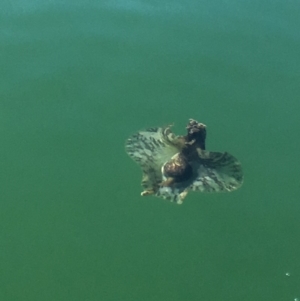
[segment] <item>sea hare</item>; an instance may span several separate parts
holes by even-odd
[[[189,191],[212,192],[223,192],[235,190],[241,186],[243,181],[243,174],[240,162],[233,156],[226,152],[213,152],[205,150],[206,126],[202,123],[198,123],[196,120],[190,119],[186,127],[187,135],[183,136],[176,136],[171,130],[171,126],[151,128],[140,131],[130,137],[126,142],[126,151],[131,158],[139,164],[143,172],[142,181],[142,186],[145,190],[140,194],[143,196],[154,195],[181,205],[183,200]]]

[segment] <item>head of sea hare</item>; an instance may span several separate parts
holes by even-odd
[[[181,204],[189,191],[210,192],[218,192],[233,191],[240,187],[243,181],[243,175],[240,162],[233,156],[226,152],[212,152],[205,150],[206,129],[205,125],[190,118],[186,128],[187,132],[187,136],[177,136],[171,132],[171,126],[151,128],[140,131],[130,137],[126,142],[126,151],[131,158],[139,164],[142,170],[142,186],[145,190],[140,194],[143,196],[150,195],[154,195],[178,204]]]

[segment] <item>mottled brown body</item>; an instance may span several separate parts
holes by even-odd
[[[182,151],[174,156],[173,156],[171,160],[165,163],[162,169],[163,174],[167,179],[160,184],[163,186],[168,186],[172,184],[188,180],[192,175],[193,172],[191,164],[188,162],[193,160],[196,155],[197,158],[199,150],[205,150],[206,127],[205,125],[194,120],[191,118],[186,128],[188,132],[186,136],[179,136],[177,144],[182,146]]]

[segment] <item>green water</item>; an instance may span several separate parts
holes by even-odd
[[[0,7],[0,164],[1,168],[0,235],[0,301],[186,301],[207,300],[280,301],[300,298],[300,212],[299,188],[300,32],[300,3],[295,0],[280,1],[274,0],[231,1],[133,0],[72,1],[2,0]],[[124,152],[124,142],[129,135],[142,128],[176,123],[174,129],[180,135],[189,118],[195,118],[208,126],[207,149],[217,151],[229,151],[241,160],[246,180],[240,190],[226,194],[190,194],[181,207],[153,197],[140,198],[140,169]]]

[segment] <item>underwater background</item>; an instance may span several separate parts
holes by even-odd
[[[0,167],[0,300],[7,301],[134,301],[185,301],[208,300],[279,301],[300,299],[300,201],[299,197],[300,65],[300,2],[295,0],[218,0],[214,1],[152,0],[62,0],[2,0],[0,6]],[[235,192],[222,194],[190,193],[181,206],[153,197],[141,197],[141,170],[124,152],[125,139],[140,129],[174,123],[174,132],[181,135],[190,117],[207,124],[207,149],[213,151],[228,151],[242,162],[245,178],[243,186]]]

